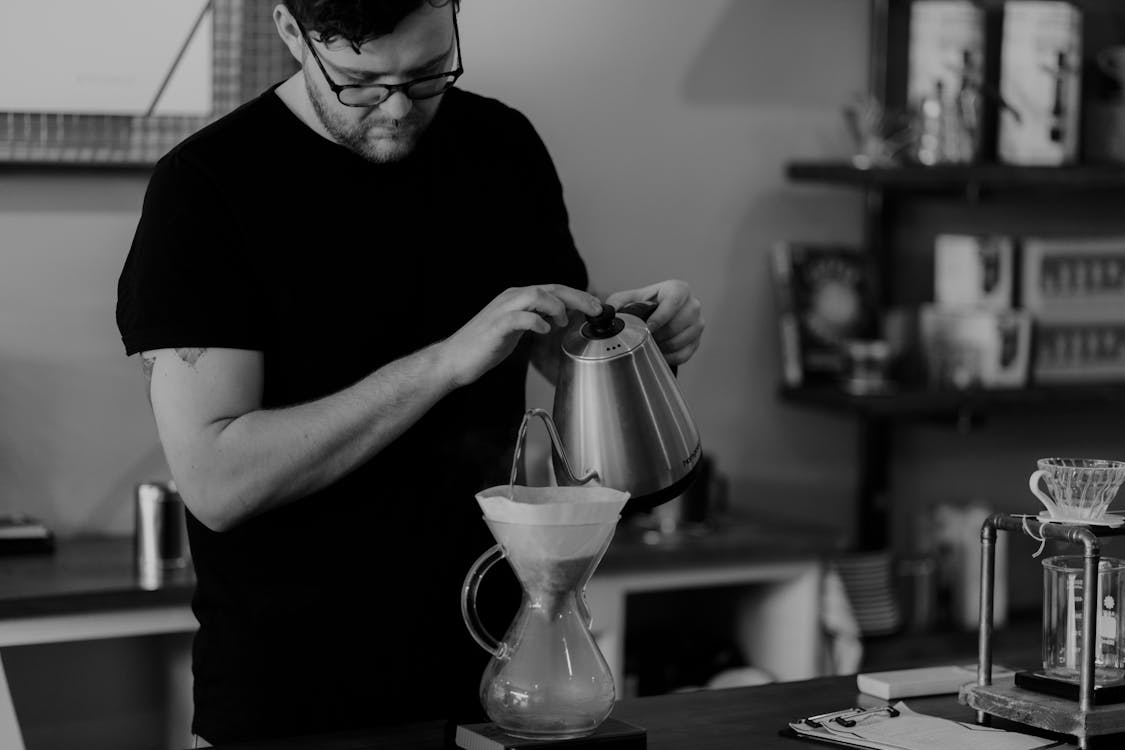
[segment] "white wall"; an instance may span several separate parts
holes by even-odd
[[[556,160],[571,211],[572,227],[598,288],[606,292],[672,277],[686,278],[704,302],[708,326],[702,349],[680,378],[708,449],[734,481],[736,494],[755,506],[778,506],[776,487],[786,488],[786,510],[850,520],[854,426],[850,421],[783,407],[774,400],[778,358],[764,251],[778,238],[856,239],[861,215],[857,197],[845,191],[818,191],[787,186],[782,167],[788,158],[842,155],[840,105],[865,85],[866,3],[846,0],[464,0],[461,18],[466,88],[502,99],[524,111],[536,125]],[[21,510],[41,516],[61,533],[131,531],[131,485],[164,474],[138,363],[124,358],[113,320],[116,279],[136,221],[145,181],[139,177],[0,174],[0,510]]]
[[[114,323],[116,280],[137,220],[145,180],[132,177],[80,177],[0,175],[0,510],[32,513],[46,520],[60,534],[131,531],[131,485],[143,478],[165,476],[138,363],[126,360]]]
[[[703,345],[693,362],[681,370],[680,381],[700,428],[704,445],[734,481],[734,495],[748,504],[778,507],[777,491],[785,492],[787,511],[850,521],[855,429],[850,421],[782,407],[774,398],[778,370],[772,293],[766,272],[766,249],[779,238],[859,239],[860,203],[851,192],[798,190],[784,180],[784,162],[795,157],[842,156],[840,105],[865,88],[867,3],[842,0],[569,0],[562,2],[515,0],[464,0],[462,15],[467,88],[494,95],[523,110],[535,123],[553,155],[564,184],[574,232],[597,288],[605,293],[666,278],[685,278],[704,302],[707,327]]]

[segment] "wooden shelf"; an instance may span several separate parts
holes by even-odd
[[[781,399],[788,403],[874,418],[891,419],[906,419],[931,416],[956,416],[1017,408],[1045,408],[1087,405],[1108,405],[1125,407],[1125,383],[1084,384],[1006,389],[931,390],[902,388],[886,393],[863,395],[851,394],[834,385],[790,387],[782,385],[780,392]]]
[[[145,162],[101,162],[31,161],[0,161],[0,175],[56,174],[104,176],[115,175],[149,175],[152,171],[155,163]]]
[[[915,165],[861,169],[847,162],[794,161],[787,165],[786,172],[789,179],[800,182],[910,192],[950,192],[998,189],[1033,191],[1058,191],[1125,190],[1125,165],[1082,165],[1051,167],[1025,167],[995,164],[921,166]]]

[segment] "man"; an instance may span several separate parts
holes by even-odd
[[[302,67],[296,75],[178,145],[156,165],[119,288],[118,321],[128,353],[142,353],[156,425],[173,476],[189,510],[189,534],[198,581],[193,607],[200,623],[193,656],[196,734],[212,743],[319,732],[436,717],[471,717],[486,656],[468,637],[459,612],[460,581],[477,555],[492,544],[472,494],[508,479],[529,360],[551,378],[568,318],[600,311],[571,237],[560,184],[544,145],[523,116],[498,102],[451,88],[462,70],[455,6],[446,0],[288,0],[273,11],[279,34]],[[682,364],[696,351],[703,327],[699,305],[683,282],[670,281],[612,295],[611,305],[653,297],[659,304],[649,321],[668,361]],[[516,604],[496,590],[490,629],[502,632]]]

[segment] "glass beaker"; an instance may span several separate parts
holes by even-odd
[[[1075,682],[1079,681],[1084,657],[1082,642],[1083,604],[1085,596],[1083,574],[1084,565],[1082,556],[1056,556],[1044,559],[1043,666],[1045,674],[1056,678]],[[1117,611],[1125,590],[1125,560],[1103,557],[1099,561],[1097,588],[1094,673],[1095,684],[1101,685],[1121,680],[1125,675],[1125,661],[1122,650],[1125,640],[1125,623]]]
[[[582,591],[608,546],[617,522],[573,525],[539,525],[485,521],[499,543],[479,558],[469,570],[462,593],[462,613],[472,637],[492,656],[481,679],[480,698],[487,715],[499,727],[513,736],[534,739],[561,739],[589,735],[609,716],[615,701],[614,679],[590,631],[590,616]],[[495,640],[483,627],[476,612],[476,593],[481,579],[493,564],[506,557],[523,588],[522,605],[502,641]]]

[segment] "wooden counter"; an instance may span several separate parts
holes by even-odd
[[[612,715],[646,729],[648,750],[801,750],[827,746],[816,743],[779,736],[788,721],[851,706],[883,705],[883,701],[859,694],[855,689],[855,677],[837,677],[809,681],[781,683],[759,687],[709,691],[625,700],[618,703]],[[220,745],[223,750],[371,750],[378,748],[395,748],[399,750],[439,750],[443,748],[443,725],[439,722],[334,735],[275,741]],[[911,709],[932,715],[964,721],[973,721],[974,712],[958,703],[955,695],[906,700]]]
[[[809,677],[817,654],[809,646],[818,636],[817,611],[822,557],[839,547],[834,532],[759,521],[734,520],[709,531],[654,535],[628,524],[622,524],[588,590],[598,640],[620,686],[623,682],[625,623],[629,596],[657,591],[713,587],[740,587],[750,592],[745,613],[752,626],[746,649],[761,656],[762,665],[782,677]],[[198,627],[190,608],[195,581],[190,569],[167,573],[161,586],[148,591],[135,574],[131,537],[62,539],[53,555],[0,557],[0,647],[147,636],[168,636],[168,652],[161,657],[167,666],[169,691],[167,746],[185,745],[191,712],[190,655],[185,637]],[[5,674],[0,661],[0,749],[23,750],[24,742]],[[64,722],[68,707],[59,706],[56,721]]]
[[[161,587],[149,591],[142,587],[134,570],[132,540],[128,537],[93,537],[61,540],[54,554],[0,557],[0,621],[15,618],[136,610],[190,604],[195,581],[191,568],[166,574]],[[712,529],[679,532],[661,536],[622,522],[597,572],[602,574],[623,575],[639,572],[679,571],[745,563],[780,562],[823,556],[842,549],[842,539],[832,530],[772,520],[733,518]]]
[[[149,636],[179,635],[194,632],[198,625],[190,608],[195,580],[190,568],[163,574],[159,587],[145,588],[134,570],[132,538],[111,537],[61,540],[53,554],[0,557],[0,647],[9,647]],[[191,707],[190,652],[181,638],[169,641],[162,659],[167,672],[167,733],[169,747],[188,734]],[[21,750],[25,747],[7,676],[0,660],[0,749]],[[70,707],[60,707],[59,721],[65,721],[62,713]]]
[[[60,541],[54,554],[0,557],[0,620],[51,615],[69,615],[189,605],[196,581],[190,567],[166,574],[161,587],[151,590],[143,589],[134,570],[132,539],[123,537],[92,537]]]
[[[821,598],[825,559],[843,548],[843,539],[837,529],[785,522],[775,518],[730,517],[710,528],[664,535],[646,531],[628,522],[620,524],[608,551],[588,585],[586,595],[593,618],[593,631],[622,695],[631,694],[625,670],[625,633],[630,597],[666,592],[709,590],[722,597],[733,598],[735,642],[745,661],[783,680],[807,679],[822,674]]]

